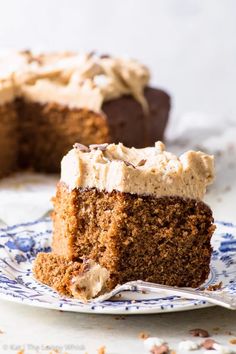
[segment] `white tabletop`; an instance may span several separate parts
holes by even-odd
[[[4,333],[0,333],[0,354],[16,353],[25,346],[25,354],[50,353],[50,349],[59,347],[61,353],[75,354],[86,353],[90,354],[97,353],[98,348],[105,345],[109,354],[146,353],[143,342],[139,337],[140,332],[145,332],[150,335],[163,338],[169,343],[171,348],[177,350],[177,345],[181,340],[190,339],[189,330],[198,327],[208,330],[214,339],[225,345],[229,344],[229,340],[236,337],[236,312],[215,307],[193,311],[152,315],[128,316],[124,317],[108,315],[91,315],[62,312],[30,307],[22,305],[0,301],[0,330]],[[2,225],[37,219],[46,213],[51,207],[50,199],[55,191],[55,186],[58,176],[50,176],[26,174],[17,174],[17,175],[0,181],[0,217]],[[217,155],[216,162],[217,178],[215,184],[209,189],[205,201],[211,205],[216,219],[236,222],[236,166],[235,162],[236,153],[234,147],[230,141],[224,148],[224,152]],[[197,342],[202,340],[198,338],[193,339]],[[178,150],[187,150],[182,147]],[[202,145],[208,148],[207,144]]]
[[[3,333],[0,336],[0,354],[15,353],[20,349],[25,348],[25,354],[45,353],[50,354],[50,349],[57,348],[61,349],[60,353],[77,354],[95,354],[100,347],[105,346],[107,350],[106,354],[141,354],[146,353],[144,346],[143,340],[139,338],[140,333],[144,332],[152,336],[156,336],[162,338],[168,342],[171,348],[177,349],[178,344],[181,340],[190,339],[198,343],[204,341],[199,338],[194,338],[189,335],[189,330],[198,327],[208,330],[215,340],[225,345],[229,345],[229,340],[236,338],[236,317],[235,312],[216,307],[186,312],[160,314],[154,315],[115,316],[113,315],[91,315],[63,312],[29,307],[1,301],[0,304],[0,328]],[[231,345],[231,347],[236,349],[236,345]],[[195,353],[200,353],[203,351],[198,351]]]

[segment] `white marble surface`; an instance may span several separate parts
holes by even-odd
[[[235,312],[215,307],[207,309],[187,312],[154,315],[132,316],[122,317],[118,316],[96,315],[87,315],[54,311],[28,307],[0,301],[0,328],[3,333],[0,336],[0,354],[8,354],[17,353],[18,349],[25,348],[25,354],[50,354],[50,349],[58,347],[60,349],[59,353],[78,354],[95,354],[100,346],[106,346],[106,354],[142,354],[147,353],[144,348],[143,340],[138,337],[141,332],[145,332],[150,335],[160,337],[167,341],[172,349],[177,349],[178,343],[185,339],[191,339],[198,343],[202,342],[202,339],[194,338],[189,335],[189,330],[198,327],[208,330],[214,339],[220,343],[225,345],[229,345],[229,340],[236,337],[236,317]],[[196,354],[204,353],[202,351],[195,351]],[[236,351],[236,346],[231,345]],[[231,336],[228,332],[232,332]]]

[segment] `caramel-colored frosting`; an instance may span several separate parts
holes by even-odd
[[[148,84],[150,76],[147,68],[135,60],[118,58],[107,56],[99,56],[95,54],[78,54],[66,52],[64,53],[47,54],[35,56],[29,52],[23,52],[21,53],[12,53],[4,56],[0,56],[0,84],[2,80],[7,78],[12,87],[12,99],[16,96],[22,96],[26,99],[42,103],[53,102],[75,108],[86,108],[100,113],[103,102],[117,98],[130,93],[142,106],[145,112],[147,109],[147,104],[143,93],[144,87]],[[0,85],[0,103],[4,102],[6,95]]]
[[[1,52],[0,55],[0,104],[4,104],[12,101],[15,97],[17,93],[16,86],[13,79],[14,72],[17,72],[25,70],[27,66],[27,59],[25,55],[20,53],[12,52]]]
[[[114,190],[133,194],[144,195],[152,195],[156,197],[167,196],[177,196],[198,199],[202,199],[206,191],[206,187],[213,182],[214,174],[214,157],[201,152],[189,151],[178,157],[171,153],[165,151],[165,147],[163,143],[157,142],[154,147],[150,147],[141,149],[129,148],[120,143],[117,145],[113,144],[93,145],[87,147],[80,144],[75,144],[74,148],[63,158],[61,166],[61,181],[65,183],[71,190],[75,188],[95,188],[109,192]]]

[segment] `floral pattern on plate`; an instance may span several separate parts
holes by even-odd
[[[120,297],[100,303],[95,303],[91,302],[84,304],[78,300],[66,298],[61,296],[48,287],[37,282],[32,276],[31,270],[33,261],[37,253],[41,251],[49,252],[50,248],[52,231],[52,224],[50,218],[46,218],[36,221],[7,227],[0,230],[0,298],[19,303],[46,308],[68,311],[89,313],[124,314],[136,314],[155,313],[188,310],[211,306],[210,304],[204,301],[183,299],[176,296],[167,296],[164,291],[159,294],[143,294],[135,292],[128,292],[122,293]],[[230,223],[224,222],[216,222],[217,228],[212,238],[213,253],[211,263],[211,272],[205,284],[207,286],[222,282],[228,291],[236,296],[236,226]]]

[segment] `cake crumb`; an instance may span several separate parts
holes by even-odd
[[[232,338],[234,339],[229,340],[230,344],[236,345],[236,338]]]
[[[117,316],[116,315],[115,320],[125,320],[126,319],[125,316]]]
[[[0,328],[0,334],[4,334],[4,333]]]
[[[106,354],[106,347],[104,346],[100,347],[98,350],[98,354]]]
[[[225,334],[228,335],[235,335],[230,331],[225,331]]]
[[[167,354],[171,353],[169,351],[169,347],[165,344],[163,344],[159,346],[154,345],[154,346],[150,351],[151,354]]]
[[[217,284],[212,285],[208,286],[205,290],[210,291],[216,291],[222,289],[222,285],[223,285],[222,281]]]
[[[149,334],[145,332],[140,332],[139,334],[139,338],[141,339],[145,339],[144,340],[148,338],[149,338]]]
[[[202,347],[208,350],[214,350],[214,345],[216,342],[212,339],[208,338],[210,339],[207,339],[203,342],[201,344]]]
[[[197,337],[199,337],[206,338],[210,336],[208,331],[204,330],[205,329],[196,328],[189,331],[189,332],[192,336]]]
[[[144,343],[143,341],[145,348],[150,352],[148,353],[157,354],[162,354],[169,353],[169,348],[168,348],[166,343],[162,338],[154,337],[149,337],[146,339],[144,339]],[[167,347],[168,351],[164,351],[162,350],[166,350]]]

